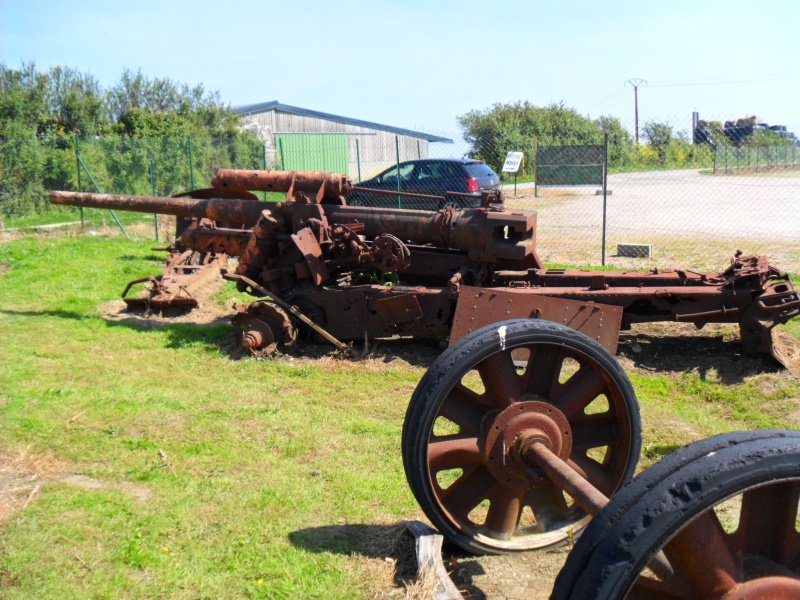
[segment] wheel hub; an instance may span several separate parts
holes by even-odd
[[[546,479],[544,473],[525,458],[526,452],[533,444],[541,443],[563,460],[567,460],[572,450],[572,433],[567,419],[555,406],[539,401],[526,401],[513,404],[499,413],[488,427],[483,448],[485,464],[494,477],[507,487],[522,490],[534,487]]]
[[[723,596],[722,600],[741,600],[757,598],[768,598],[772,600],[790,600],[800,597],[800,581],[789,577],[777,576],[756,579],[736,586]]]
[[[287,313],[278,306],[268,302],[259,302],[248,305],[237,307],[237,313],[232,320],[239,340],[242,346],[256,356],[262,357],[271,355],[278,351],[279,346],[290,350],[293,346],[296,336],[296,332]]]

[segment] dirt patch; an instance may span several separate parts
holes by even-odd
[[[0,262],[0,275],[4,274],[10,270],[10,266],[6,263]]]
[[[225,282],[220,278],[214,278],[198,288],[193,295],[199,302],[198,306],[191,310],[175,308],[161,310],[131,309],[121,300],[101,304],[98,308],[103,318],[110,321],[119,322],[135,325],[143,329],[152,329],[175,323],[182,323],[200,325],[208,325],[217,324],[223,320],[228,322],[233,314],[232,306],[222,306],[212,300],[213,295],[219,291]]]
[[[476,557],[454,553],[450,555],[445,554],[445,563],[451,571],[451,578],[461,591],[465,598],[495,600],[543,600],[550,597],[554,582],[566,559],[570,548],[566,545],[551,550],[500,556],[488,556]]]
[[[31,453],[29,447],[15,455],[10,453],[0,453],[0,524],[17,510],[24,509],[38,494],[45,483],[66,470],[66,466],[51,457]]]
[[[70,466],[50,456],[33,454],[29,447],[15,455],[0,451],[0,524],[16,512],[25,509],[42,491],[50,483],[63,483],[89,490],[112,490],[120,492],[138,502],[146,502],[152,498],[152,492],[148,487],[127,482],[110,482],[70,473]]]
[[[89,490],[109,490],[118,491],[135,500],[142,503],[146,502],[152,498],[153,494],[151,489],[145,486],[133,484],[129,482],[110,482],[96,479],[81,475],[72,474],[68,474],[51,479],[54,481]]]

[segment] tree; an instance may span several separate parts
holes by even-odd
[[[474,110],[459,117],[458,121],[465,138],[471,145],[470,155],[484,160],[496,170],[500,169],[508,151],[523,151],[528,159],[528,170],[533,168],[535,146],[602,144],[605,131],[609,134],[609,159],[617,163],[625,162],[632,144],[630,136],[616,117],[604,116],[594,121],[561,103],[538,107],[525,101],[507,104],[496,104],[482,111]]]
[[[673,132],[673,127],[666,123],[651,120],[645,123],[643,127],[642,133],[645,140],[656,152],[661,162],[665,160],[670,143],[676,138]]]
[[[774,132],[768,129],[764,129],[755,131],[744,139],[742,145],[750,147],[778,146],[782,145],[791,146],[794,142],[791,140],[780,136]]]
[[[90,74],[83,74],[72,68],[57,66],[50,69],[48,76],[48,132],[58,134],[96,135],[100,133],[106,121],[103,108],[104,98],[98,81]]]

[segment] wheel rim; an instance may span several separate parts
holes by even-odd
[[[737,600],[745,598],[765,598],[776,599],[800,597],[800,534],[798,530],[798,501],[800,497],[800,477],[763,485],[753,486],[703,511],[696,516],[663,546],[663,554],[672,570],[656,578],[651,571],[644,570],[635,581],[628,598],[720,598],[724,600]],[[735,509],[739,505],[738,518]]]
[[[607,497],[623,482],[631,458],[632,425],[624,391],[603,367],[581,350],[560,344],[535,342],[499,351],[477,361],[443,398],[432,424],[428,440],[427,465],[430,485],[436,502],[452,526],[486,546],[500,550],[527,550],[551,546],[567,539],[587,523],[590,517],[525,456],[533,443],[542,443]]]

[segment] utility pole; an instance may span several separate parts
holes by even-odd
[[[647,81],[639,78],[633,78],[626,81],[625,84],[629,84],[633,86],[634,90],[635,102],[635,141],[638,146],[639,143],[639,137],[638,114],[638,88],[642,83],[647,84]]]

